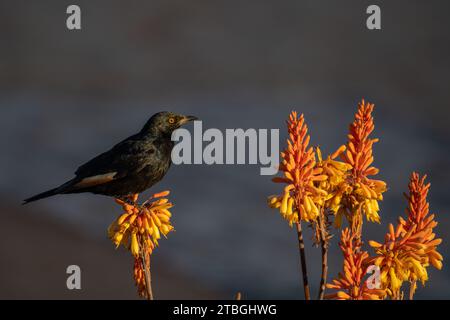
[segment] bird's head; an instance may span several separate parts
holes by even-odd
[[[191,116],[186,116],[170,112],[163,111],[155,114],[150,118],[146,124],[143,129],[144,132],[150,132],[157,133],[165,135],[171,135],[173,131],[179,128],[183,125],[191,121],[197,120],[197,117]]]

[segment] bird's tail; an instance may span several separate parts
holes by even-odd
[[[38,200],[56,195],[60,193],[60,188],[58,187],[36,195],[27,199],[23,200],[23,204],[27,204]]]

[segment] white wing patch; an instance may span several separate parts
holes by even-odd
[[[75,183],[74,187],[79,188],[85,188],[94,186],[106,183],[111,181],[114,180],[114,176],[118,173],[116,172],[110,172],[112,173],[108,173],[85,178],[76,184]]]

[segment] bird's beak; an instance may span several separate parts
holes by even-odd
[[[183,125],[188,122],[198,120],[198,118],[194,116],[185,116],[179,121],[180,125]]]

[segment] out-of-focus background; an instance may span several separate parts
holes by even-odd
[[[388,224],[404,213],[405,201],[402,195],[413,170],[429,174],[431,207],[440,223],[436,233],[445,240],[439,249],[445,257],[443,271],[430,268],[430,281],[417,291],[417,299],[449,298],[450,273],[448,266],[450,234],[449,195],[449,105],[450,29],[448,25],[449,1],[256,1],[82,1],[14,1],[0,0],[0,213],[2,236],[0,243],[0,298],[133,299],[137,297],[132,278],[132,258],[122,249],[115,250],[105,231],[121,210],[110,198],[90,195],[60,196],[22,207],[21,199],[60,184],[71,177],[77,166],[138,130],[153,113],[164,110],[196,115],[203,120],[203,128],[280,128],[284,145],[284,122],[290,110],[294,109],[305,114],[314,144],[320,144],[325,152],[331,152],[345,142],[348,125],[352,120],[358,101],[363,97],[375,104],[376,136],[381,139],[375,148],[375,165],[381,169],[380,178],[388,181],[389,189],[381,206],[382,225],[365,224],[366,239],[383,239]],[[245,298],[302,299],[296,234],[277,214],[266,206],[266,196],[278,192],[279,188],[254,165],[227,166],[185,165],[172,167],[165,179],[152,191],[172,190],[175,232],[161,242],[152,259],[156,298],[228,299],[241,290]],[[314,297],[319,283],[320,249],[311,248],[308,234],[307,254]],[[382,11],[382,31],[366,30],[366,7],[371,4],[379,4]],[[66,7],[77,3],[82,9],[82,31],[66,30]],[[66,290],[66,266],[78,264],[82,271],[82,291]],[[330,278],[342,269],[342,261],[335,236],[332,243]]]

